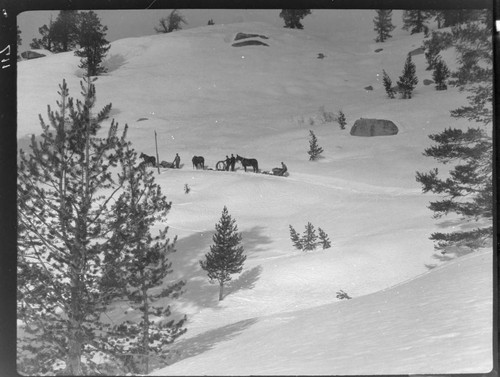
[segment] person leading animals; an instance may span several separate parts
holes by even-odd
[[[231,159],[227,156],[229,155],[226,155],[225,164],[226,165],[225,168],[226,171],[230,171],[229,170],[231,163]]]
[[[180,161],[180,157],[177,152],[173,162],[174,166],[174,168],[175,168],[179,169]]]

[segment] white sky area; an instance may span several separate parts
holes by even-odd
[[[172,9],[161,10],[100,10],[94,11],[99,15],[102,25],[108,26],[107,39],[111,42],[123,38],[144,36],[156,34],[154,27],[158,26],[160,18],[168,16]],[[280,9],[266,9],[262,10],[254,9],[180,9],[179,11],[185,18],[188,24],[183,24],[183,29],[187,29],[206,25],[211,18],[215,24],[224,24],[259,21],[269,23],[274,26],[284,26],[284,21],[279,17]],[[327,37],[332,34],[348,29],[354,17],[362,22],[358,23],[372,28],[375,10],[323,10],[312,10],[311,14],[305,17],[302,22],[309,34]],[[18,15],[18,25],[21,31],[22,44],[19,48],[21,52],[27,50],[33,38],[41,38],[38,29],[45,24],[49,24],[51,18],[55,20],[60,10],[53,11],[34,11],[24,12]],[[393,16],[393,23],[399,23],[400,16]]]

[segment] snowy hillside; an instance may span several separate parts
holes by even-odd
[[[419,83],[411,100],[387,98],[382,83],[383,68],[396,82],[409,52],[421,46],[423,34],[410,35],[398,28],[386,43],[375,43],[371,28],[362,36],[343,33],[326,38],[313,37],[305,31],[278,28],[260,22],[212,26],[113,42],[106,62],[109,72],[96,80],[97,108],[113,103],[112,117],[122,126],[129,124],[129,137],[138,151],[154,155],[154,131],[158,134],[160,160],[172,161],[177,152],[181,157],[182,170],[163,169],[157,180],[173,205],[168,222],[170,237],[178,236],[172,279],[186,279],[186,293],[171,305],[177,315],[188,314],[187,333],[173,345],[177,355],[172,365],[154,373],[161,375],[307,374],[486,373],[492,368],[492,283],[491,250],[484,250],[475,254],[436,254],[429,236],[434,230],[466,226],[449,218],[435,220],[427,206],[434,196],[422,194],[414,172],[429,170],[437,163],[421,154],[431,144],[428,135],[450,127],[467,127],[467,121],[450,119],[450,111],[464,104],[466,95],[451,87],[446,91],[436,91],[433,85],[423,85],[423,79],[433,79],[422,54],[414,56]],[[56,105],[58,85],[65,78],[72,96],[79,99],[81,72],[78,58],[70,52],[18,63],[18,145],[26,150],[28,135],[40,133],[38,113],[46,119],[46,105]],[[242,275],[235,275],[222,302],[218,302],[218,287],[210,284],[199,263],[212,243],[212,236],[224,204],[237,222],[247,257]],[[245,172],[238,163],[236,172],[192,170],[191,157],[201,154],[210,168],[231,153],[258,159],[260,169],[269,170],[285,162],[291,174],[285,178]],[[289,236],[289,224],[301,233],[308,221],[327,232],[334,245],[329,249],[305,253],[294,249]],[[390,119],[399,127],[398,135],[383,137],[354,137],[348,131],[358,118]],[[315,132],[325,157],[315,162],[308,161],[309,129]],[[269,45],[231,46],[237,33],[264,35],[267,39],[257,38]],[[343,131],[336,122],[324,122],[320,111],[345,113],[348,123]],[[126,307],[118,307],[111,315],[117,322],[123,318]],[[454,68],[454,53],[450,49],[444,57],[450,68]],[[335,295],[341,289],[354,299],[339,301]],[[192,191],[184,194],[185,183]]]

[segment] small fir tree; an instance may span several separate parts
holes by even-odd
[[[303,250],[308,251],[310,251],[315,249],[317,245],[317,236],[313,225],[312,225],[309,221],[305,228],[305,230],[302,237],[301,242]]]
[[[319,237],[319,243],[322,247],[322,249],[327,249],[331,247],[331,241],[330,241],[328,236],[324,231],[324,230],[318,227]]]
[[[300,21],[307,15],[311,14],[311,9],[282,9],[279,15],[279,17],[284,19],[285,24],[284,27],[286,28],[299,29],[303,29],[303,25]]]
[[[400,91],[404,99],[411,99],[413,91],[418,82],[418,79],[416,75],[416,69],[415,65],[412,61],[411,54],[408,54],[407,57],[402,74],[399,78],[399,80],[397,84]]]
[[[392,81],[388,74],[387,74],[385,70],[383,70],[383,83],[387,96],[392,99],[393,98],[395,98],[395,91],[393,87]]]
[[[299,235],[294,228],[290,225],[289,224],[290,233],[290,237],[293,244],[296,249],[301,250],[303,249],[302,242],[302,241]]]
[[[450,76],[450,72],[446,64],[443,60],[438,57],[434,65],[433,78],[436,84],[435,88],[437,89],[435,90],[446,90],[447,86],[446,82],[447,80]]]
[[[167,17],[164,17],[159,20],[159,27],[154,28],[157,33],[168,33],[182,29],[182,24],[188,24],[185,18],[177,9],[173,9]],[[210,20],[209,23],[210,26]]]
[[[340,129],[344,130],[347,123],[345,115],[342,110],[339,110],[337,116],[337,122],[339,123]]]
[[[427,32],[428,28],[425,23],[432,15],[430,11],[424,10],[405,10],[403,13],[403,25],[402,30],[410,30],[410,33],[413,34],[423,32]]]
[[[318,146],[318,141],[316,136],[312,130],[310,130],[310,138],[309,142],[310,148],[308,152],[310,161],[314,161],[318,159],[323,151],[323,148]]]
[[[383,42],[388,39],[392,37],[390,32],[396,28],[392,23],[392,10],[382,9],[380,10],[376,10],[377,14],[374,20],[374,26],[375,24],[374,30],[377,34],[375,41],[378,42]]]
[[[88,76],[96,76],[107,71],[102,63],[110,47],[109,42],[105,39],[107,27],[102,25],[99,18],[94,11],[80,13],[80,22],[78,34],[77,43],[80,47],[75,53],[76,56],[81,57],[79,68],[85,69]]]
[[[237,232],[236,220],[230,216],[225,205],[219,223],[215,225],[216,232],[213,237],[214,244],[210,248],[210,252],[205,255],[205,260],[200,261],[200,265],[203,270],[207,271],[210,281],[217,281],[219,284],[219,301],[223,300],[223,294],[224,284],[231,280],[231,275],[241,272],[246,258],[243,247],[240,245],[242,238],[241,234]]]

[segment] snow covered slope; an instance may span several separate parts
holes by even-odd
[[[492,282],[491,253],[479,253],[461,258],[401,285],[359,298],[302,310],[246,319],[209,331],[179,342],[182,360],[152,375],[297,375],[369,375],[408,374],[487,373],[492,369],[492,343],[489,329],[493,326],[490,291],[484,288]]]
[[[433,195],[421,195],[421,187],[415,180],[415,171],[427,171],[437,164],[421,154],[431,144],[428,135],[450,127],[467,127],[467,122],[450,118],[449,111],[465,104],[465,95],[453,88],[439,92],[421,82],[432,78],[423,54],[414,56],[419,83],[411,100],[387,99],[382,83],[383,68],[397,82],[408,52],[420,46],[423,37],[397,29],[385,44],[374,43],[374,35],[341,33],[326,38],[312,37],[305,31],[277,28],[260,22],[210,26],[159,35],[113,41],[106,64],[110,71],[95,82],[99,108],[112,101],[112,115],[121,125],[129,124],[129,137],[138,151],[154,155],[154,130],[158,133],[160,160],[172,161],[176,152],[181,156],[182,170],[164,170],[156,177],[173,206],[168,221],[171,237],[178,236],[177,252],[172,258],[175,278],[187,281],[185,294],[172,305],[175,315],[188,314],[187,332],[174,346],[180,350],[179,361],[158,374],[313,374],[486,372],[491,366],[491,250],[467,256],[456,254],[436,255],[428,235],[439,229],[468,226],[450,219],[434,220],[427,206]],[[23,62],[18,65],[18,134],[20,146],[26,149],[26,136],[40,131],[38,113],[45,117],[46,105],[56,105],[58,84],[65,78],[74,97],[79,98],[81,74],[78,58],[69,52]],[[218,286],[210,285],[199,263],[212,243],[212,236],[224,205],[236,220],[248,258],[243,272],[227,287],[225,300],[218,302]],[[244,172],[239,166],[237,172],[193,171],[190,161],[193,155],[203,155],[210,168],[231,153],[258,159],[261,170],[269,170],[285,161],[291,174],[286,178]],[[295,250],[289,238],[289,224],[301,233],[308,221],[327,232],[334,245],[330,249],[306,253]],[[349,128],[360,117],[391,119],[400,129],[396,136],[371,138],[350,136]],[[265,35],[268,46],[232,47],[234,38],[238,32]],[[313,130],[325,152],[319,162],[308,161],[309,130]],[[337,113],[341,108],[347,117],[348,127],[342,131],[336,122],[323,122],[322,111]],[[335,295],[342,289],[354,299],[340,302]],[[117,307],[111,318],[122,320],[126,307]],[[444,56],[452,69],[454,56],[451,50]],[[184,184],[190,185],[191,193],[184,194]]]

